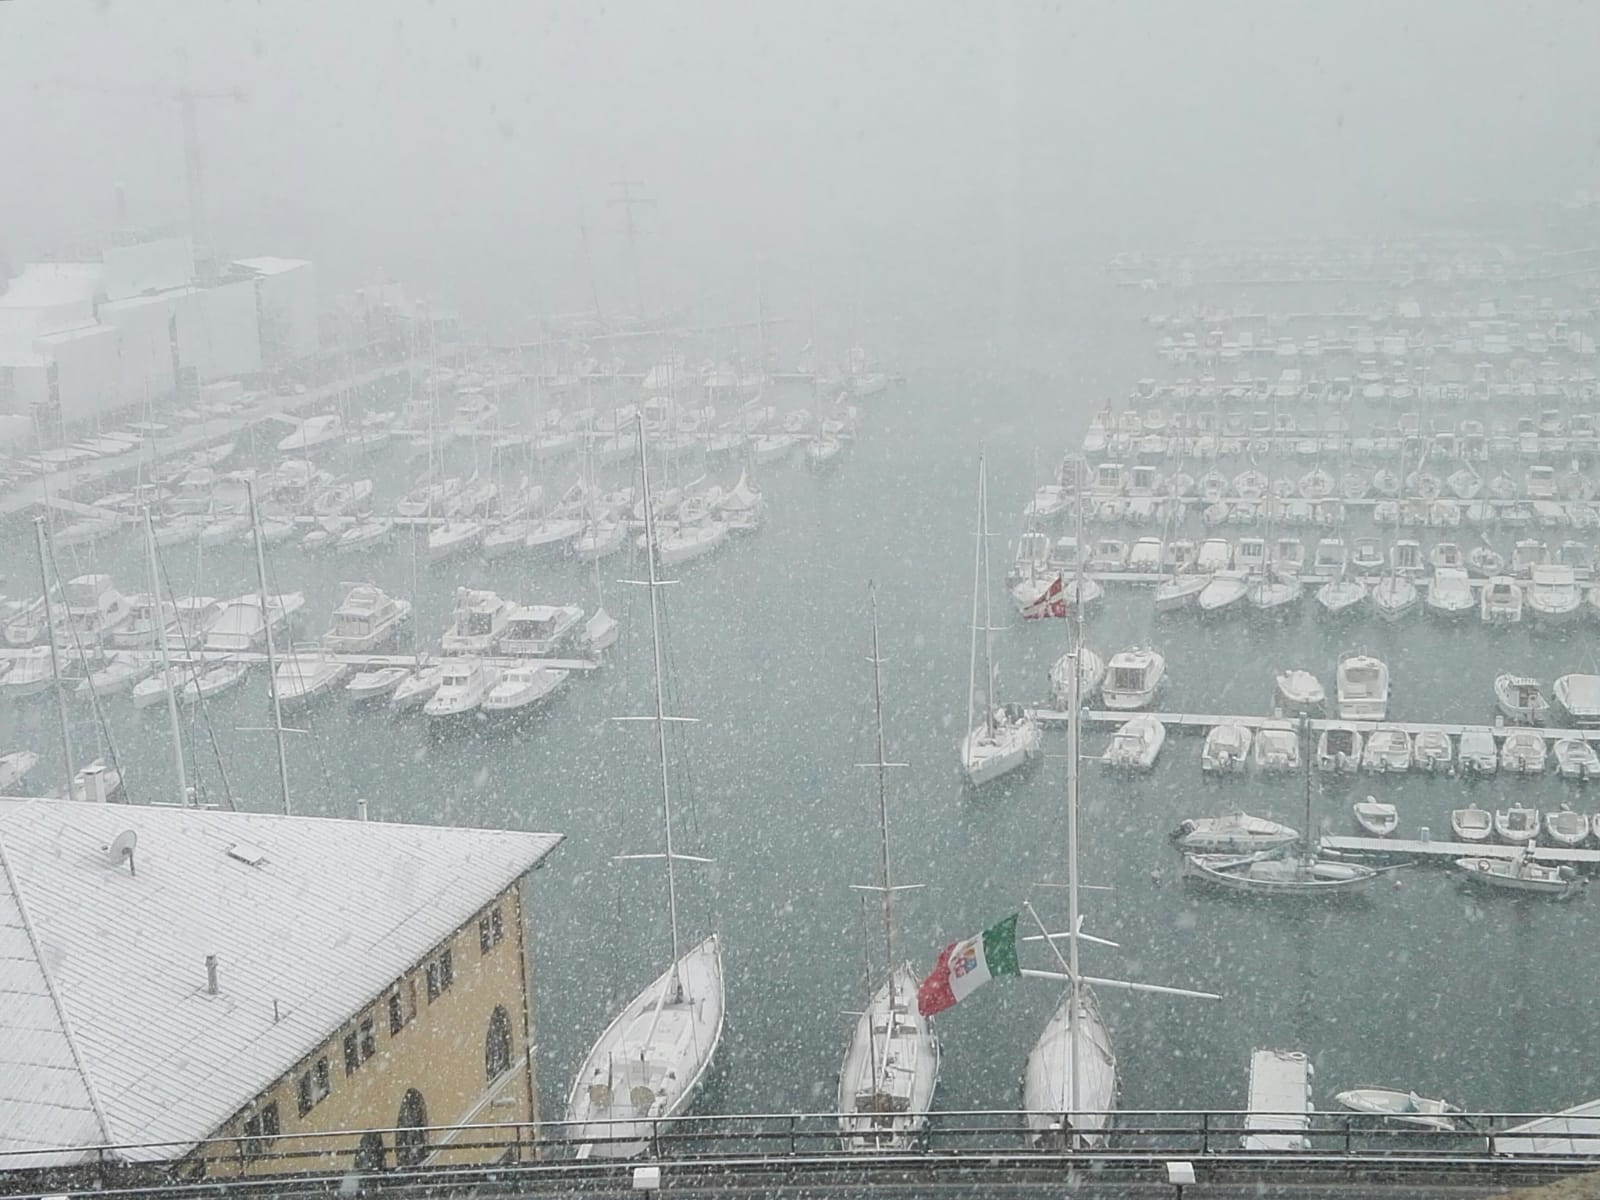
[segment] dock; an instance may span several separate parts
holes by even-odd
[[[1424,862],[1434,865],[1447,865],[1457,859],[1471,857],[1508,859],[1519,853],[1527,854],[1525,847],[1494,842],[1471,843],[1448,841],[1330,835],[1321,837],[1318,844],[1325,853],[1340,856]],[[1600,868],[1600,850],[1540,846],[1531,853],[1532,860],[1555,865],[1568,865],[1593,871]]]
[[[347,665],[359,670],[374,670],[387,667],[402,667],[410,669],[455,661],[467,656],[324,652],[313,642],[293,648],[278,647],[274,656],[279,662],[293,655],[314,656]],[[518,666],[541,666],[556,670],[583,672],[593,671],[601,665],[600,660],[581,658],[551,658],[531,656],[479,656],[486,665],[502,670]],[[170,653],[168,657],[172,664],[208,664],[224,662],[241,662],[249,664],[263,664],[268,660],[264,650],[228,651],[195,649]],[[141,649],[112,650],[112,653],[141,659],[147,663],[159,663],[158,651]],[[0,648],[0,659],[18,658],[26,654],[26,650]],[[76,656],[70,648],[59,652],[64,663],[71,664]],[[78,675],[68,676],[68,682],[75,683]]]
[[[1282,1152],[1309,1150],[1310,1142],[1306,1135],[1314,1105],[1312,1098],[1313,1067],[1304,1053],[1293,1051],[1255,1050],[1251,1057],[1247,1112],[1244,1124],[1248,1132],[1240,1140],[1245,1150]]]
[[[1456,740],[1465,732],[1487,732],[1498,740],[1514,730],[1532,728],[1548,741],[1567,738],[1578,739],[1600,746],[1600,729],[1564,728],[1502,724],[1421,722],[1409,721],[1309,718],[1311,732],[1320,733],[1330,728],[1354,727],[1365,734],[1379,728],[1400,730],[1412,737],[1425,732],[1443,733]],[[1169,733],[1204,734],[1214,727],[1225,724],[1238,724],[1254,732],[1266,726],[1299,726],[1302,718],[1292,715],[1279,716],[1153,712],[1141,710],[1117,711],[1090,709],[1083,712],[1083,721],[1089,725],[1118,726],[1137,716],[1148,716],[1160,721]],[[1025,713],[1044,727],[1065,727],[1070,715],[1064,710],[1042,707],[1027,707]]]

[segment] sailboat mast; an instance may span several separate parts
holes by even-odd
[[[177,703],[177,695],[171,668],[169,640],[162,606],[155,538],[150,510],[147,506],[144,513],[149,563],[151,594],[158,631],[158,644],[161,660],[162,677],[166,685],[167,706],[172,735],[179,803],[186,806],[189,802],[189,795]]]
[[[281,803],[284,816],[291,814],[288,777],[279,692],[277,684],[272,624],[268,603],[263,541],[253,481],[246,480],[246,487],[250,510],[258,575],[258,593],[264,629],[267,663],[279,775]]]
[[[677,966],[680,955],[672,820],[670,802],[669,774],[665,734],[666,722],[658,590],[661,585],[657,577],[655,519],[650,486],[643,414],[637,417],[638,441],[644,509],[655,699],[655,722],[660,772],[672,963],[675,978],[681,987]]]
[[[1068,962],[1069,986],[1068,1033],[1070,1076],[1070,1111],[1075,1117],[1080,1109],[1081,1077],[1079,1043],[1079,1025],[1081,1001],[1079,958],[1079,930],[1080,922],[1078,856],[1079,834],[1078,826],[1080,749],[1081,689],[1081,656],[1083,644],[1083,619],[1080,606],[1076,613],[1077,636],[1071,653],[1068,726],[1067,818],[1068,856]]]
[[[974,720],[974,706],[976,694],[980,605],[979,589],[982,576],[982,556],[983,544],[982,523],[983,501],[983,461],[980,455],[980,464],[978,498],[979,522],[975,539],[975,549],[969,663],[968,715],[966,728],[969,732],[976,728]]]
[[[987,523],[987,489],[985,464],[980,459],[980,529],[979,554],[982,567],[983,607],[983,637],[986,679],[985,708],[985,724],[992,732],[994,728],[995,706],[995,675],[992,651],[992,589],[990,575],[989,542],[990,533]]]
[[[53,687],[56,694],[61,742],[69,797],[75,772],[66,701],[61,679],[59,656],[51,603],[46,544],[47,533],[45,516],[35,517],[36,537],[48,641],[50,653]]]
[[[893,937],[893,892],[888,820],[886,771],[887,764],[882,705],[881,657],[875,588],[869,585],[872,628],[872,653],[877,750],[876,767],[880,824],[880,844],[882,887],[882,911],[885,951],[885,964],[888,975],[891,1012],[894,1006],[895,955]]]

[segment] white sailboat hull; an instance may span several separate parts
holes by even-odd
[[[846,1150],[868,1152],[908,1149],[925,1128],[939,1078],[941,1050],[930,1019],[921,1015],[917,1004],[918,977],[908,963],[896,967],[891,980],[886,979],[873,996],[866,1012],[857,1017],[842,1061],[837,1096],[842,1142]]]
[[[1076,1021],[1072,1019],[1073,991],[1069,988],[1026,1059],[1022,1098],[1030,1137],[1038,1145],[1071,1138],[1079,1147],[1104,1145],[1116,1103],[1116,1068],[1110,1035],[1091,992],[1085,987],[1078,992]],[[1078,1087],[1075,1107],[1073,1100],[1073,1039],[1077,1044]]]
[[[576,1076],[567,1106],[568,1139],[585,1142],[578,1154],[586,1158],[632,1158],[646,1152],[657,1121],[680,1115],[688,1108],[713,1059],[723,1031],[725,994],[719,939],[714,933],[692,948],[633,999],[611,1023],[585,1057]],[[683,983],[680,999],[667,994],[675,976]]]
[[[1020,768],[1041,754],[1042,740],[1038,725],[1025,717],[1013,722],[997,717],[992,731],[987,725],[976,726],[962,741],[960,751],[961,768],[967,781],[972,787],[980,787]]]

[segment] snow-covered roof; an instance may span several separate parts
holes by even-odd
[[[310,261],[267,256],[256,257],[233,260],[233,265],[261,275],[276,275],[311,266]]]
[[[17,275],[8,281],[4,292],[0,294],[0,307],[15,308],[48,308],[92,301],[102,282],[104,270],[100,263],[57,262],[26,264]]]
[[[494,897],[540,863],[562,839],[558,835],[138,806],[6,798],[0,801],[0,1168],[83,1162],[99,1146],[173,1142],[167,1149],[124,1152],[129,1159],[169,1159],[208,1135],[311,1052]],[[112,865],[106,849],[126,830],[138,836],[132,865]],[[219,991],[207,992],[206,955],[218,958]]]

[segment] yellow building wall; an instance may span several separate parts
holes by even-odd
[[[492,1125],[506,1128],[461,1130],[450,1138],[431,1134],[429,1164],[496,1161],[508,1154],[531,1157],[530,1129],[535,1117],[536,1082],[529,1050],[533,1018],[526,965],[528,958],[520,883],[504,893],[407,971],[399,985],[403,998],[415,988],[416,1018],[391,1034],[388,988],[308,1057],[224,1125],[191,1156],[191,1170],[210,1177],[353,1168],[360,1136],[348,1131],[389,1130],[400,1124],[401,1104],[413,1088],[424,1097],[427,1126]],[[486,1075],[486,1040],[495,1007],[505,1007],[510,1025],[510,1067],[491,1082]],[[281,1133],[263,1146],[265,1154],[249,1156],[244,1137],[246,1120],[275,1101]],[[343,1040],[366,1017],[373,1018],[375,1053],[347,1076]],[[300,1116],[298,1081],[323,1056],[329,1061],[329,1094]],[[449,948],[454,971],[451,986],[430,1003],[425,969]],[[485,953],[480,950],[479,920],[498,907],[502,914],[503,939]],[[396,1167],[394,1135],[383,1133],[383,1166]]]

